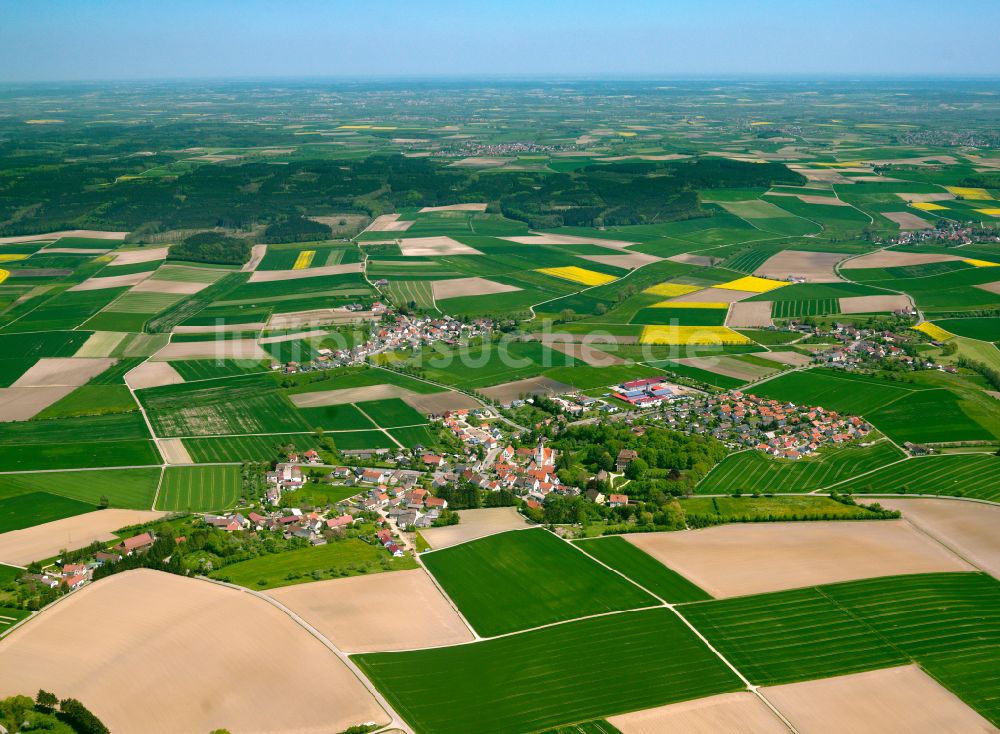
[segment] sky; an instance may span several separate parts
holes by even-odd
[[[968,0],[951,5],[921,0],[378,0],[374,2],[331,0],[0,0],[0,82],[133,79],[307,77],[425,77],[650,78],[734,76],[1000,76],[1000,1]]]

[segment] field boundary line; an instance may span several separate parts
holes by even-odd
[[[164,479],[166,466],[161,466],[158,480],[151,507],[151,511],[156,511],[156,506],[161,487]]]
[[[420,559],[421,554],[414,552],[414,557],[417,561],[419,567],[430,579],[438,591],[446,601],[453,609],[463,623],[473,636],[473,640],[462,644],[470,644],[485,639],[478,633],[458,607],[454,601],[447,593],[430,570],[426,567]]]
[[[197,575],[196,579],[249,594],[273,606],[282,612],[322,644],[339,659],[343,662],[368,691],[390,719],[389,723],[379,729],[397,728],[409,734],[415,734],[414,730],[408,724],[394,709],[388,701],[378,690],[351,659],[349,655],[343,651],[302,617],[279,601],[261,592],[237,585],[203,576]]]
[[[981,567],[975,562],[953,547],[940,537],[909,517],[905,515],[901,518],[917,531],[955,556],[968,564],[978,572],[993,576],[993,574]]]
[[[352,403],[356,410],[357,410],[367,419],[371,421],[373,425],[377,426],[379,430],[401,449],[405,448],[396,438],[389,433],[387,429],[383,427],[377,422],[361,408],[356,403]],[[426,423],[421,425],[427,425]]]

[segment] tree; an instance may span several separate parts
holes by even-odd
[[[626,477],[633,480],[642,479],[646,474],[649,468],[648,463],[640,458],[636,458],[629,463],[624,472]]]
[[[106,509],[110,506],[110,501],[107,496],[102,494],[99,500],[99,509]]]
[[[60,702],[60,710],[73,728],[81,734],[110,734],[109,729],[91,712],[79,701],[68,697]]]
[[[58,699],[56,695],[43,689],[40,688],[36,696],[36,704],[40,707],[49,710],[54,709],[58,703]]]

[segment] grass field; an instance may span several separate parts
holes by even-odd
[[[979,573],[940,573],[874,579],[683,606],[682,612],[752,683],[767,685],[838,675],[916,661],[934,677],[995,724],[1000,724],[1000,649],[1000,581]]]
[[[160,473],[160,468],[112,469],[100,471],[70,471],[0,475],[0,499],[4,500],[27,494],[53,495],[81,502],[93,509],[97,507],[102,496],[107,496],[111,507],[126,509],[150,509]]]
[[[220,511],[231,507],[239,497],[242,490],[241,469],[236,465],[220,466],[166,467],[156,503],[156,509],[170,511]]]
[[[863,506],[844,504],[826,496],[801,494],[796,496],[756,497],[751,496],[731,497],[690,497],[681,500],[681,507],[690,518],[694,516],[720,516],[727,522],[742,522],[771,520],[846,519],[876,519],[875,515]]]
[[[907,493],[949,496],[962,496],[1000,502],[1000,458],[990,454],[946,454],[914,458],[886,467],[836,486],[838,491],[864,493]]]
[[[27,610],[0,606],[0,634],[21,620],[29,616],[31,612]],[[614,731],[613,729],[608,731]]]
[[[541,734],[621,734],[620,730],[603,720],[593,720],[589,721],[544,730]]]
[[[195,463],[219,463],[249,461],[273,461],[282,459],[282,446],[293,445],[299,452],[318,447],[315,433],[310,428],[310,432],[267,435],[263,436],[241,435],[212,438],[192,438],[182,440]],[[380,430],[359,430],[329,434],[339,449],[396,448],[396,444]]]
[[[697,492],[709,494],[739,492],[806,492],[821,488],[903,458],[903,454],[888,441],[882,441],[870,447],[848,447],[826,450],[813,457],[796,460],[777,459],[755,450],[733,453],[711,470],[698,485]]]
[[[212,573],[212,577],[254,589],[264,589],[309,582],[332,577],[351,576],[384,571],[413,568],[417,565],[411,557],[393,558],[379,545],[371,545],[357,539],[349,538],[317,546],[312,546],[275,554],[269,554],[231,565]]]
[[[678,363],[671,360],[661,360],[650,364],[677,375],[693,379],[725,389],[730,389],[742,386],[746,381],[725,375],[717,374],[700,368]]]
[[[655,605],[656,601],[635,586],[576,551],[568,544],[542,529],[508,532],[424,555],[424,563],[472,625],[482,636],[492,636],[592,614]]]
[[[70,469],[86,467],[142,466],[160,463],[160,458],[141,418],[137,412],[5,423],[0,423],[0,466],[9,471],[47,469]]]
[[[506,382],[537,376],[550,367],[573,364],[573,359],[538,342],[502,342],[498,345],[489,344],[464,350],[439,352],[440,357],[429,351],[422,354],[422,367],[426,377],[442,384],[456,386],[468,389],[477,389]]]
[[[377,426],[363,414],[352,403],[311,408],[299,408],[300,412],[309,424],[317,428],[322,428],[326,430],[340,430],[371,429]]]
[[[623,538],[613,536],[574,542],[576,546],[595,558],[625,575],[668,603],[677,603],[706,600],[712,597],[682,576],[671,570]]]
[[[970,318],[938,319],[934,323],[939,327],[952,334],[979,340],[994,342],[1000,341],[1000,317],[972,317]]]
[[[840,304],[838,298],[826,298],[824,299],[798,300],[775,300],[772,304],[772,318],[797,318],[809,316],[817,316],[840,313]]]
[[[198,380],[203,380],[269,371],[269,362],[262,361],[227,359],[218,360],[214,359],[200,359],[198,360],[183,360],[171,361],[170,365],[188,382]]]
[[[389,399],[356,403],[356,409],[360,410],[380,427],[387,428],[425,424],[427,422],[423,415],[397,397]]]
[[[70,332],[56,331],[32,334],[0,335],[0,387],[6,387],[13,383],[39,359],[45,357],[71,357],[87,340],[92,332]]]
[[[392,280],[389,285],[382,287],[394,305],[406,305],[412,302],[419,308],[430,309],[436,309],[431,282],[427,280]]]
[[[574,722],[740,689],[738,678],[668,609],[657,609],[567,623],[544,629],[472,644],[408,652],[359,655],[353,658],[393,706],[420,734],[506,734],[534,732]]]
[[[43,492],[31,492],[0,499],[0,533],[21,529],[97,510],[97,504],[89,504],[78,500]]]

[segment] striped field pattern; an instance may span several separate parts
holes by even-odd
[[[903,491],[916,493],[949,496],[957,495],[1000,502],[1000,458],[991,454],[952,454],[913,458],[880,469],[870,474],[858,477],[838,486],[837,490],[863,493],[898,493]]]
[[[217,466],[169,467],[165,471],[156,504],[156,509],[170,511],[220,511],[232,506],[239,496],[242,485],[240,466],[235,465]]]

